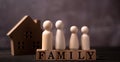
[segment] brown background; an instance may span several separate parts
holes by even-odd
[[[101,47],[108,46],[119,46],[120,42],[120,14],[120,1],[118,0],[0,0],[0,48],[9,48],[10,44],[9,39],[6,35],[6,34],[21,18],[25,15],[30,15],[33,19],[35,18],[40,19],[42,23],[47,19],[49,19],[54,23],[59,19],[63,20],[63,21],[65,25],[65,30],[64,28],[66,40],[67,44],[68,45],[70,34],[71,34],[69,30],[70,26],[74,25],[78,26],[79,30],[78,36],[79,34],[79,40],[81,34],[80,29],[83,25],[87,25],[88,26],[90,30],[89,35],[90,33],[91,45],[93,46],[97,46]],[[56,28],[54,26],[52,30],[55,36],[55,34]]]

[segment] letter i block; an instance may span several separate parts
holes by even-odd
[[[56,59],[55,55],[55,51],[53,50],[47,50],[46,53],[46,60],[56,60],[55,57]]]
[[[86,53],[86,57],[87,55],[86,60],[96,60],[96,50],[87,50]]]
[[[67,51],[65,50],[55,50],[54,49],[55,53],[56,60],[67,60]]]
[[[78,50],[67,50],[67,60],[77,60],[78,56],[77,58],[78,53],[77,55]]]
[[[46,60],[46,51],[45,50],[37,49],[36,52],[36,60]]]

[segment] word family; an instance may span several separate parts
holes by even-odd
[[[94,50],[45,50],[37,49],[36,60],[96,60],[96,51]]]

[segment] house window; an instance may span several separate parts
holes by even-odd
[[[18,46],[18,49],[20,49],[20,46]]]
[[[27,39],[31,39],[32,37],[32,32],[28,31],[24,33],[24,37]]]
[[[18,42],[18,45],[20,45],[20,42]]]
[[[17,49],[24,49],[24,42],[18,42],[17,45],[18,45]]]
[[[38,40],[37,42],[33,41],[33,45],[32,48],[35,49],[39,48],[40,46],[39,47],[40,43]]]

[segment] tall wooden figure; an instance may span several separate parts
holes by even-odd
[[[53,35],[51,31],[52,27],[52,22],[48,20],[46,20],[43,24],[43,28],[45,29],[42,34],[42,50],[52,50],[53,46],[52,45],[53,41],[52,43],[53,39]]]
[[[90,50],[90,41],[88,33],[89,30],[87,26],[83,26],[81,29],[82,34],[81,37],[81,44],[82,50]]]
[[[63,31],[64,26],[62,21],[60,20],[58,20],[55,25],[57,29],[56,34],[55,47],[56,49],[60,50],[64,50],[66,48],[65,41],[65,37]]]

